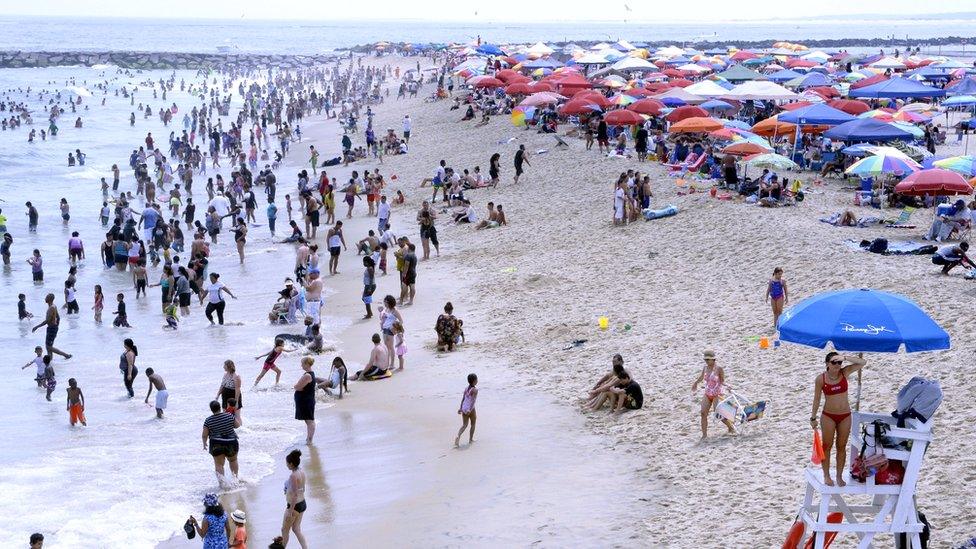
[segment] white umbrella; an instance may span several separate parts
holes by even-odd
[[[782,100],[797,99],[799,95],[781,86],[769,81],[754,81],[756,80],[742,83],[729,90],[721,97],[722,99],[745,100]]]

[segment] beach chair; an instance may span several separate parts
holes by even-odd
[[[757,401],[747,398],[728,389],[728,393],[723,400],[716,405],[715,414],[715,418],[728,420],[742,432],[748,424],[762,418],[764,414],[766,406],[766,401]]]
[[[893,223],[886,225],[890,228],[903,228],[901,229],[915,228],[915,225],[910,224],[910,219],[912,215],[918,208],[906,206],[901,212],[898,219]]]
[[[682,174],[691,173],[696,173],[704,163],[707,155],[701,154],[690,163],[667,164],[668,168],[672,175],[678,173]]]
[[[557,143],[556,147],[560,147],[569,148],[569,147],[568,143],[559,136],[557,135],[553,135]]]
[[[900,484],[876,484],[874,475],[868,476],[863,483],[849,478],[845,487],[825,485],[821,468],[808,468],[803,472],[807,490],[797,516],[813,540],[813,549],[824,549],[827,533],[855,533],[858,538],[857,549],[869,549],[875,536],[880,533],[903,534],[907,536],[907,542],[912,549],[921,549],[921,535],[926,525],[921,521],[915,503],[915,489],[926,450],[932,438],[931,419],[924,423],[916,419],[906,419],[905,427],[897,428],[897,420],[890,415],[860,412],[852,412],[852,433],[860,433],[862,424],[869,426],[876,420],[890,425],[878,448],[887,457],[890,468],[896,462],[903,465],[904,473]],[[862,441],[861,437],[851,435],[849,455],[853,457],[860,453]],[[843,523],[829,522],[830,514],[843,513]]]

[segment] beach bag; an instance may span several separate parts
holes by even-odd
[[[876,484],[881,485],[899,485],[903,482],[905,472],[904,467],[901,461],[894,460],[887,463],[885,468],[877,472],[875,479]]]
[[[905,427],[906,419],[911,418],[926,422],[933,416],[943,399],[943,393],[938,380],[931,380],[916,376],[911,379],[898,393],[897,402],[897,409],[891,415],[898,420],[897,427]]]
[[[888,243],[887,239],[883,238],[875,238],[868,247],[868,251],[879,254],[883,254],[887,252],[888,248]]]
[[[195,528],[189,519],[185,523],[183,527],[184,530],[188,539],[194,539],[196,534]]]
[[[883,452],[881,442],[884,432],[888,430],[888,425],[883,422],[877,420],[871,423],[872,435],[868,433],[869,425],[862,425],[862,445],[858,456],[852,461],[850,471],[851,478],[863,483],[870,477],[874,476],[888,467],[888,461]],[[870,455],[865,455],[869,445],[868,440],[869,436],[873,439],[875,452]]]

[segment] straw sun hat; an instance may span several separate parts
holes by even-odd
[[[235,510],[231,515],[232,519],[237,523],[246,524],[246,513],[242,510]]]
[[[716,355],[714,351],[712,350],[705,350],[703,353],[703,358],[707,360],[710,359],[715,359]]]

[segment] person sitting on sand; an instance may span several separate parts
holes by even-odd
[[[470,120],[475,118],[475,114],[473,106],[474,105],[468,104],[465,114],[461,121],[465,121]]]
[[[454,212],[453,219],[453,224],[457,224],[468,223],[473,224],[477,222],[477,215],[470,201],[465,199],[463,202],[463,210]]]
[[[318,382],[317,387],[322,389],[329,394],[333,394],[333,391],[338,391],[338,398],[342,398],[344,393],[349,392],[348,385],[348,378],[346,365],[341,357],[335,357],[332,362],[330,373],[327,379]]]
[[[964,241],[956,245],[949,245],[941,247],[932,257],[932,263],[938,265],[942,266],[941,274],[948,275],[952,269],[961,264],[971,267],[976,268],[976,265],[966,254],[969,248],[968,242]]]
[[[437,318],[435,325],[435,331],[438,336],[437,351],[441,352],[446,351],[453,351],[459,338],[463,339],[462,322],[453,315],[453,306],[451,302],[447,302],[444,307],[444,313]]]
[[[489,216],[487,220],[483,220],[476,225],[476,230],[479,230],[487,228],[496,228],[507,224],[506,218],[501,205],[494,206],[490,201],[488,205],[489,212]]]
[[[628,376],[623,365],[623,357],[619,354],[615,354],[612,359],[612,369],[599,379],[588,393],[588,397],[584,407],[592,411],[599,409],[609,396],[606,393],[610,388],[619,383]]]
[[[365,381],[379,379],[385,377],[389,374],[390,364],[387,346],[383,344],[379,333],[374,333],[371,338],[373,345],[367,365],[364,369],[356,372],[352,379]]]
[[[821,399],[825,403],[819,417],[822,430],[822,442],[824,454],[822,465],[824,484],[830,486],[834,485],[829,466],[831,450],[836,444],[836,483],[840,486],[847,485],[843,479],[846,463],[848,440],[852,424],[851,409],[848,398],[848,377],[863,368],[866,362],[860,354],[856,357],[843,356],[835,352],[830,352],[825,357],[826,371],[815,376],[813,409],[810,421],[811,427],[816,431]]]

